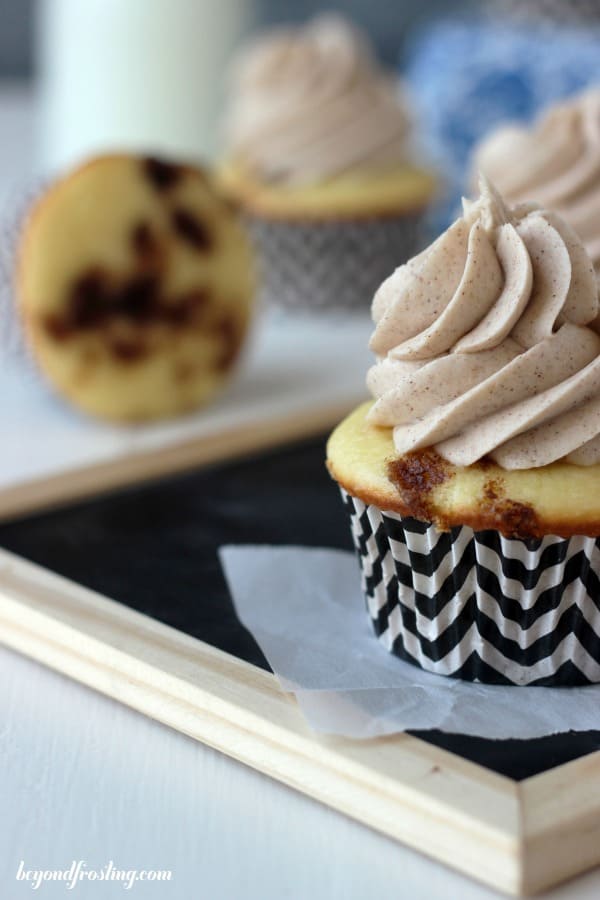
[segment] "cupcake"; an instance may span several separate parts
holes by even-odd
[[[433,176],[410,160],[410,126],[405,106],[393,81],[379,66],[363,36],[339,16],[321,16],[304,27],[278,29],[257,40],[243,54],[234,68],[231,101],[226,125],[227,151],[221,179],[234,203],[240,207],[256,243],[262,263],[263,294],[268,303],[300,310],[338,307],[364,309],[366,299],[399,262],[416,251],[422,214],[434,192]]]
[[[328,467],[342,490],[360,563],[368,610],[380,640],[393,653],[432,672],[476,681],[507,684],[566,685],[600,682],[600,336],[591,326],[598,313],[598,290],[592,262],[574,231],[558,214],[532,204],[510,208],[484,178],[477,202],[463,202],[463,215],[425,251],[395,271],[378,289],[372,307],[375,329],[370,343],[378,359],[366,378],[375,402],[360,407],[336,428],[328,443]]]
[[[576,231],[583,242],[596,268],[600,273],[600,89],[591,89],[546,111],[529,127],[513,124],[504,125],[490,133],[475,149],[473,157],[473,172],[481,171],[492,180],[508,202],[519,203],[535,197],[537,201],[559,213]]]
[[[17,255],[16,287],[25,335],[38,368],[56,392],[86,414],[119,422],[137,422],[184,414],[211,401],[231,378],[251,321],[254,295],[253,259],[248,240],[227,203],[214,186],[210,173],[199,168],[151,157],[121,154],[98,157],[63,177],[37,198],[24,223]]]

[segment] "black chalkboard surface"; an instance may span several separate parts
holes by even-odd
[[[324,468],[324,438],[240,461],[178,476],[50,512],[0,525],[0,546],[264,669],[269,667],[253,639],[236,618],[217,556],[217,548],[224,543],[252,543],[297,544],[352,549],[351,539],[338,491]],[[519,781],[600,749],[600,730],[556,735],[534,740],[491,740],[431,731],[415,733],[420,738]]]

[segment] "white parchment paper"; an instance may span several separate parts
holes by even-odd
[[[362,738],[412,729],[437,729],[492,738],[531,738],[558,732],[600,729],[600,686],[572,688],[504,687],[472,684],[429,674],[389,654],[376,639],[366,612],[357,561],[351,553],[327,549],[243,545],[222,547],[219,554],[239,618],[254,636],[284,690],[294,693],[310,725],[317,731]]]

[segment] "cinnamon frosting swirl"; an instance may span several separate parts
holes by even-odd
[[[231,155],[263,179],[294,183],[324,179],[350,170],[394,165],[406,161],[408,120],[394,83],[379,67],[361,34],[341,17],[330,14],[318,17],[304,27],[278,29],[255,42],[239,60],[234,70],[233,98],[228,119],[227,137]]]
[[[562,458],[579,466],[600,463],[600,337],[590,325],[599,313],[598,287],[592,263],[574,230],[555,213],[531,204],[510,209],[492,186],[482,177],[478,202],[463,201],[463,215],[424,252],[396,270],[379,288],[372,306],[375,328],[370,345],[380,358],[368,374],[367,383],[376,400],[368,417],[372,424],[393,427],[395,449],[402,454],[432,446],[451,463],[465,467],[487,456],[506,469],[536,468]]]
[[[593,89],[550,109],[529,128],[517,125],[506,125],[492,132],[476,149],[474,155],[474,167],[476,171],[482,171],[498,188],[507,201],[513,203],[535,197],[544,207],[554,209],[577,231],[596,267],[600,269],[600,89]]]

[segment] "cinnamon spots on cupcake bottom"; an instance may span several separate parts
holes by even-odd
[[[530,506],[503,496],[503,488],[501,483],[497,478],[487,481],[484,487],[482,505],[484,504],[486,509],[486,516],[491,516],[498,522],[497,529],[502,532],[505,536],[526,539],[541,532],[540,525],[535,510]]]
[[[427,449],[408,454],[398,459],[392,460],[388,463],[388,475],[391,481],[399,491],[403,500],[416,518],[426,521],[433,521],[436,517],[431,495],[434,488],[444,482],[450,475],[450,468],[444,459],[433,450]]]
[[[135,273],[120,281],[98,266],[84,273],[74,282],[61,315],[51,314],[46,316],[43,323],[47,334],[56,341],[66,341],[82,333],[96,332],[104,334],[109,351],[120,361],[129,362],[145,357],[149,351],[144,338],[144,332],[147,326],[158,323],[172,331],[197,325],[206,329],[207,313],[211,312],[211,298],[207,289],[197,288],[173,298],[163,296],[159,276],[154,273]],[[127,323],[129,329],[134,328],[134,334],[112,334],[111,327],[115,324]],[[231,335],[223,340],[224,350],[231,351]],[[222,318],[209,328],[218,336]]]
[[[441,513],[434,496],[435,489],[454,475],[453,468],[433,449],[424,449],[390,461],[387,467],[388,476],[412,516],[424,522],[433,522],[440,531],[448,530],[452,525]],[[496,529],[506,536],[525,539],[534,537],[541,533],[541,527],[536,513],[533,507],[505,496],[502,479],[496,478],[485,481],[476,518],[482,523],[479,530]],[[483,459],[479,465],[484,470],[489,467]]]

